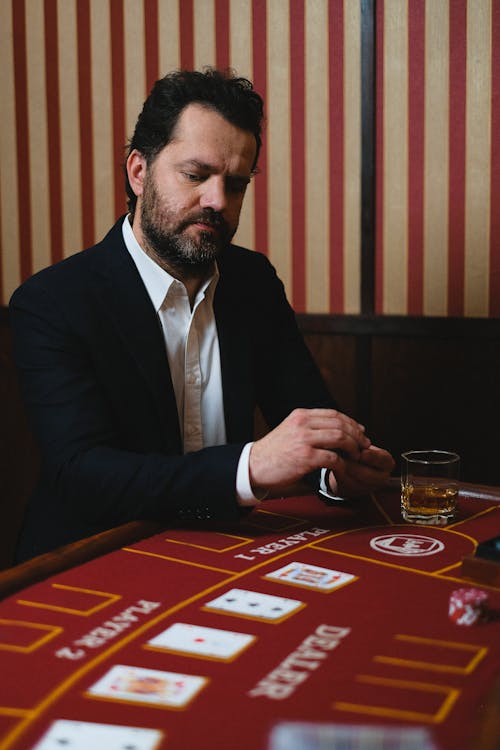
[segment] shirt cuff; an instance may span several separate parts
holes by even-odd
[[[337,483],[334,475],[331,469],[322,468],[320,478],[319,494],[323,497],[329,500],[336,501],[345,502],[346,498],[334,494],[330,488],[329,477],[332,476],[334,480],[335,488],[335,492],[337,489]]]
[[[245,445],[240,456],[237,469],[236,482],[236,490],[238,501],[241,506],[253,506],[259,504],[261,500],[267,496],[267,492],[258,498],[254,493],[251,486],[249,472],[249,460],[250,452],[253,442],[250,442]]]

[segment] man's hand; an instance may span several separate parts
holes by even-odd
[[[394,459],[387,451],[371,444],[367,449],[362,450],[358,460],[354,461],[347,458],[345,460],[339,459],[334,470],[334,476],[330,475],[330,491],[334,494],[349,497],[365,494],[382,486],[387,482],[395,465]]]
[[[322,468],[330,468],[336,473],[337,467],[347,480],[348,472],[347,467],[360,461],[365,454],[368,458],[367,462],[369,477],[373,472],[381,471],[381,459],[372,457],[369,449],[371,444],[364,432],[364,427],[349,417],[335,410],[325,409],[296,409],[282,423],[264,437],[253,444],[250,454],[249,463],[250,480],[254,491],[265,490],[273,492],[301,480],[305,475],[314,470]],[[364,479],[364,474],[360,477],[354,471],[353,476],[354,485]],[[338,450],[344,458],[340,458]]]

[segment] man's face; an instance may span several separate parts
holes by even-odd
[[[153,251],[172,271],[193,276],[203,276],[222,248],[229,243],[237,229],[243,198],[250,179],[256,151],[256,143],[253,135],[234,126],[217,113],[198,104],[190,104],[181,114],[172,138],[149,166],[143,169],[142,190],[139,194],[134,221],[134,231],[147,250]]]

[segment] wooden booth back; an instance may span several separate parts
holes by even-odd
[[[399,455],[405,449],[434,448],[458,451],[462,457],[462,478],[469,482],[500,485],[500,461],[498,457],[498,426],[500,422],[500,389],[497,382],[500,369],[500,320],[312,315],[298,315],[299,326],[330,390],[344,410],[364,423],[372,440],[390,450],[398,462],[395,473],[399,472]],[[0,308],[0,569],[11,565],[16,538],[21,524],[25,504],[36,480],[39,462],[37,451],[22,404],[13,363],[7,309]]]

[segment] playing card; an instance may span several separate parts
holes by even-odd
[[[412,727],[399,728],[395,727],[322,724],[299,722],[284,722],[275,726],[271,733],[269,745],[269,750],[313,750],[386,750],[437,750],[428,731],[424,728]]]
[[[38,743],[34,746],[33,750],[84,750],[153,750],[158,747],[163,736],[162,732],[157,730],[125,726],[65,720],[58,720],[53,722],[49,729]]]
[[[291,562],[285,566],[265,575],[265,578],[269,578],[277,580],[281,582],[297,586],[311,588],[322,591],[331,591],[355,580],[357,577],[351,574],[299,562]]]
[[[247,634],[182,623],[175,623],[157,636],[148,642],[148,646],[152,648],[185,653],[224,660],[231,660],[255,640],[254,636]]]
[[[294,613],[306,605],[302,601],[240,589],[233,589],[205,604],[205,608],[212,610],[217,610],[241,616],[272,621],[278,621]]]
[[[147,703],[178,708],[186,706],[203,687],[209,681],[203,677],[121,665],[115,665],[99,681],[89,688],[87,695],[114,700]]]

